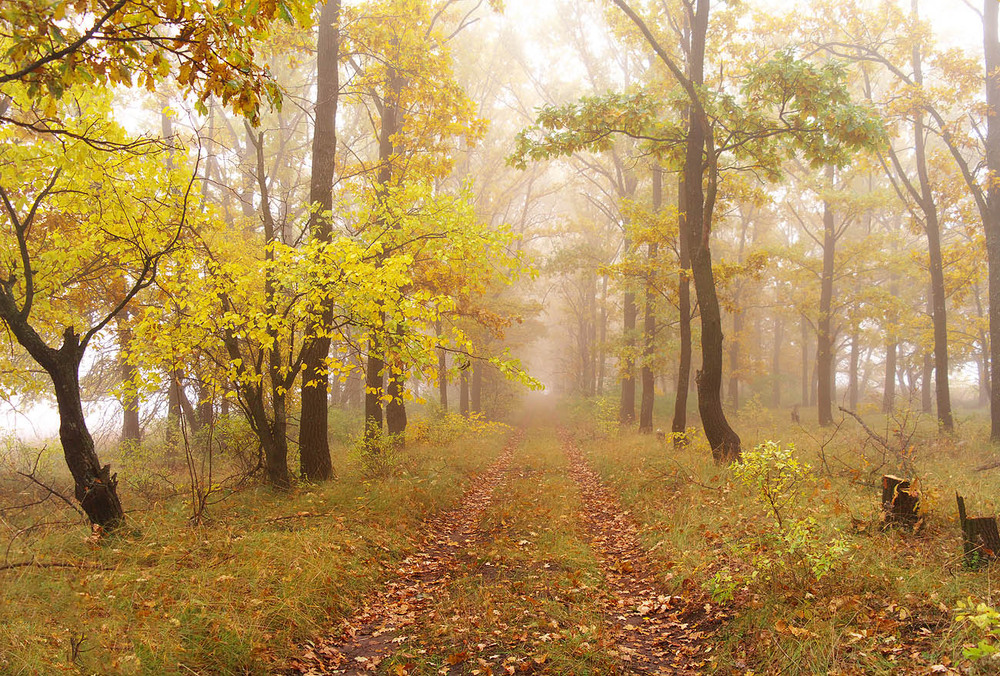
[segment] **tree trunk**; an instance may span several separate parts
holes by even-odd
[[[882,409],[884,413],[891,413],[894,409],[897,353],[898,346],[895,336],[890,336],[886,346],[885,375],[885,382],[883,396]]]
[[[378,333],[384,333],[386,315],[384,311],[379,313],[377,320],[377,328],[369,338],[369,350],[366,371],[365,417],[364,443],[367,449],[374,450],[378,448],[377,440],[381,437],[383,424],[382,396],[384,392],[385,345]],[[391,66],[386,74],[385,91],[380,107],[379,164],[377,179],[380,190],[385,192],[395,179],[393,162],[397,150],[394,146],[394,137],[399,129],[398,107],[401,87],[400,76]]]
[[[817,360],[818,391],[817,402],[818,422],[822,427],[833,423],[832,405],[833,373],[833,362],[831,317],[834,275],[836,235],[833,209],[828,200],[824,200],[823,223],[824,228],[823,249],[823,262],[819,316],[817,328]],[[835,178],[833,165],[827,165],[826,174],[829,189],[833,191]]]
[[[139,411],[140,401],[138,393],[131,388],[137,374],[137,368],[124,357],[124,353],[128,348],[131,341],[132,333],[127,324],[127,317],[119,318],[117,322],[117,329],[119,349],[119,364],[122,382],[131,384],[126,387],[128,391],[122,402],[123,414],[121,441],[127,443],[138,444],[141,440],[141,428]]]
[[[781,351],[784,335],[784,320],[780,315],[776,315],[773,320],[773,335],[771,372],[772,380],[771,407],[776,409],[780,407],[781,403],[781,387],[782,383],[781,370]]]
[[[314,131],[312,145],[312,167],[310,181],[310,201],[313,210],[310,214],[309,230],[315,241],[328,242],[332,239],[331,209],[337,139],[336,126],[339,86],[339,28],[340,0],[327,0],[322,6],[318,22],[317,47],[317,72]],[[332,323],[334,298],[327,298],[322,301],[320,317],[309,323],[303,341],[303,367],[301,387],[301,420],[299,433],[300,473],[305,480],[326,480],[334,476],[328,438],[329,378],[327,366],[331,340],[322,328]]]
[[[730,463],[741,458],[740,438],[730,426],[723,411],[721,393],[723,362],[723,335],[720,309],[712,266],[710,239],[713,211],[718,178],[714,146],[707,117],[703,110],[692,110],[688,131],[684,169],[686,197],[686,225],[692,246],[692,272],[701,318],[702,369],[696,374],[699,410],[704,430],[715,460],[719,463]],[[698,0],[691,22],[691,46],[689,58],[689,75],[694,85],[701,86],[704,81],[704,61],[710,0]],[[707,194],[703,183],[706,156],[709,164]]]
[[[386,431],[392,438],[397,448],[405,447],[405,431],[407,423],[407,417],[404,400],[405,380],[405,373],[393,371],[388,375],[386,395],[392,398],[385,404],[385,413]]]
[[[461,371],[460,383],[460,411],[461,415],[467,418],[470,416],[470,393],[468,369],[466,368]]]
[[[671,429],[674,435],[675,443],[680,443],[687,428],[686,420],[688,396],[690,388],[690,382],[692,351],[690,282],[688,271],[690,267],[690,237],[684,222],[684,215],[686,211],[686,192],[682,173],[678,180],[678,217],[679,221],[678,242],[680,270],[678,274],[679,346],[676,395]]]
[[[438,348],[438,365],[437,372],[438,380],[439,402],[442,413],[448,411],[448,384],[447,361],[447,356],[444,349]],[[440,341],[442,334],[442,328],[440,320],[435,323],[436,333]]]
[[[472,374],[470,394],[470,403],[471,411],[481,414],[483,412],[482,405],[483,366],[481,361],[477,360],[473,363],[472,370]]]
[[[848,399],[850,411],[851,410],[856,412],[859,398],[858,375],[860,351],[860,343],[859,328],[856,324],[852,329],[848,381]]]
[[[991,416],[991,441],[1000,442],[1000,388],[995,385],[1000,382],[1000,181],[990,180],[987,189],[987,208],[988,218],[984,219],[988,266],[989,328],[990,348]],[[1000,176],[1000,40],[998,32],[998,3],[994,0],[984,0],[984,41],[987,109],[986,162],[989,176]]]
[[[809,405],[811,384],[810,383],[810,366],[811,362],[809,352],[809,342],[810,337],[808,321],[804,314],[800,321],[801,362],[801,404],[805,406]]]
[[[915,161],[920,188],[919,203],[924,215],[924,226],[928,245],[929,267],[931,282],[931,296],[930,301],[934,335],[933,362],[938,421],[942,430],[951,431],[954,427],[950,398],[948,366],[946,299],[939,218],[928,173],[925,145],[925,131],[922,113],[918,113],[914,119]],[[915,85],[920,88],[923,84],[920,43],[915,41],[912,48],[912,61]],[[930,412],[929,386],[922,406],[925,412]],[[915,18],[917,14],[917,0],[913,0],[912,11]]]
[[[631,425],[635,420],[635,399],[636,391],[634,357],[634,337],[636,325],[637,309],[634,292],[626,291],[624,295],[623,310],[623,334],[625,338],[625,355],[622,361],[622,388],[619,417],[620,425]],[[625,250],[629,250],[629,245],[626,241]]]
[[[85,420],[80,393],[78,371],[80,358],[78,337],[69,330],[64,335],[64,344],[51,368],[47,369],[53,383],[60,420],[59,434],[66,462],[74,479],[76,498],[92,523],[107,529],[114,529],[124,521],[124,512],[117,494],[117,477],[110,475],[110,465],[101,466]]]
[[[365,392],[364,400],[365,404],[365,424],[364,437],[366,449],[373,450],[377,447],[377,441],[382,435],[383,423],[382,395],[384,391],[384,373],[385,365],[379,340],[373,336],[369,340],[369,346],[366,365]]]
[[[606,369],[606,351],[608,320],[607,306],[608,278],[608,274],[602,275],[602,301],[600,305],[599,323],[598,354],[597,396],[603,396],[605,387]]]
[[[653,430],[653,410],[655,394],[655,380],[652,362],[654,355],[654,344],[656,329],[656,319],[654,309],[654,290],[653,269],[656,260],[658,247],[656,241],[651,241],[648,245],[647,259],[650,267],[647,273],[645,288],[645,301],[643,335],[643,361],[641,371],[641,399],[639,423],[639,433],[650,434]],[[652,170],[652,209],[655,214],[662,208],[662,170],[658,163],[654,163]]]

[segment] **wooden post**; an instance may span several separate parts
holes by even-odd
[[[996,558],[1000,552],[1000,534],[998,530],[996,517],[967,517],[964,498],[956,493],[956,497],[963,536],[963,547],[966,565],[976,567],[989,559]]]
[[[911,486],[911,482],[892,475],[883,475],[882,480],[883,527],[895,526],[916,527],[919,521],[918,511],[920,500],[919,492]]]

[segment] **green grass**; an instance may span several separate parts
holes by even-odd
[[[747,545],[758,543],[774,519],[728,468],[715,466],[703,437],[686,448],[675,449],[649,436],[624,433],[581,432],[590,460],[641,524],[642,538],[679,590],[697,586],[712,592],[711,576],[723,570],[736,580],[735,616],[722,633],[716,664],[780,674],[909,672],[939,664],[962,665],[974,672],[989,673],[989,660],[976,665],[963,657],[962,647],[983,637],[972,625],[955,623],[955,604],[971,596],[993,605],[1000,602],[992,590],[996,566],[972,572],[964,567],[954,494],[960,490],[977,513],[994,514],[1000,497],[1000,471],[973,472],[996,455],[985,440],[981,419],[962,418],[956,436],[938,437],[933,419],[920,418],[913,440],[912,457],[924,496],[925,523],[919,534],[857,527],[876,518],[880,504],[880,474],[901,472],[894,456],[883,468],[858,425],[849,419],[830,442],[832,431],[816,430],[814,421],[803,420],[804,428],[785,422],[787,413],[757,408],[737,417],[734,422],[748,448],[769,438],[797,445],[798,457],[811,464],[817,479],[787,516],[816,518],[826,538],[842,532],[850,547],[829,575],[817,581],[783,574],[768,582],[756,578]],[[896,422],[871,413],[865,419],[878,433],[891,433]],[[825,473],[819,453],[823,442],[830,473]],[[576,426],[587,426],[588,417],[581,416]]]
[[[432,608],[406,631],[408,638],[385,664],[405,666],[412,674],[435,674],[461,656],[466,674],[475,669],[502,674],[505,667],[535,673],[570,674],[612,674],[616,660],[608,653],[611,643],[601,610],[603,576],[576,518],[581,505],[576,487],[566,472],[566,460],[551,429],[535,429],[528,432],[528,441],[515,454],[509,481],[496,492],[493,503],[486,509],[477,528],[477,543],[468,549],[443,592],[436,598]]]
[[[394,570],[392,565],[412,551],[414,528],[430,514],[455,503],[471,475],[482,470],[497,456],[505,434],[462,437],[447,446],[409,445],[398,473],[378,480],[366,479],[342,452],[334,460],[342,475],[335,481],[320,485],[304,485],[284,494],[261,486],[244,489],[210,509],[202,526],[190,526],[189,508],[177,497],[130,514],[126,528],[95,543],[84,524],[44,528],[16,540],[7,554],[10,561],[31,560],[74,564],[67,568],[24,567],[0,572],[0,674],[72,673],[178,674],[187,673],[267,673],[296,651],[296,644],[331,627]],[[125,488],[125,505],[143,504]]]

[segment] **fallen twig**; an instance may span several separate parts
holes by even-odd
[[[25,562],[17,562],[0,565],[0,571],[33,566],[41,568],[81,568],[101,570],[114,570],[114,568],[96,564],[91,564],[84,562],[77,563],[24,561]]]

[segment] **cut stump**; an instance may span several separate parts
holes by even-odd
[[[883,475],[882,480],[882,489],[883,527],[900,526],[914,528],[918,525],[919,519],[918,511],[920,502],[919,491],[911,485],[910,481],[891,475]]]
[[[983,517],[967,517],[964,498],[956,493],[956,497],[963,536],[963,546],[966,565],[974,567],[989,559],[995,559],[1000,553],[1000,535],[998,531],[997,520],[995,516]]]

